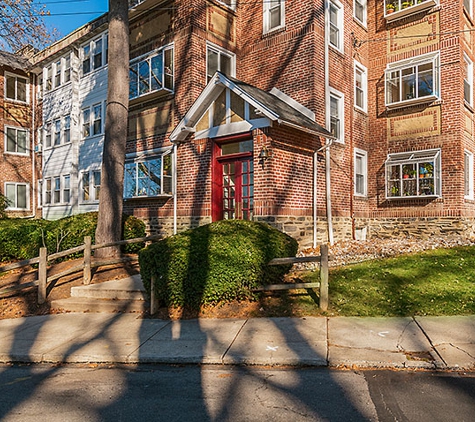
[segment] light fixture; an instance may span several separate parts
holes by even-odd
[[[263,146],[259,154],[259,158],[264,162],[268,159],[272,157],[272,151],[268,150],[266,146]]]

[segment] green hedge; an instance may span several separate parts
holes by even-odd
[[[0,220],[0,261],[20,260],[32,258],[38,256],[40,247],[46,246],[49,254],[69,249],[82,244],[85,236],[91,236],[94,243],[97,220],[97,212],[93,212],[75,215],[58,220],[50,221],[35,219],[8,219]],[[145,237],[145,226],[143,222],[135,217],[123,215],[123,239]],[[138,252],[144,244],[124,245],[123,250],[128,253]]]
[[[287,266],[267,266],[268,261],[276,257],[295,256],[298,246],[297,241],[266,224],[239,220],[225,220],[190,230],[157,242],[140,251],[139,257],[142,279],[146,289],[150,293],[151,275],[157,278],[155,294],[160,303],[166,306],[198,308],[202,305],[248,298],[252,296],[250,289],[259,285],[278,281],[291,268]]]

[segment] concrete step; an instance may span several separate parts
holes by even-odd
[[[123,312],[138,313],[146,311],[149,307],[149,302],[142,300],[127,300],[119,299],[115,300],[107,299],[95,299],[79,297],[70,297],[72,298],[55,300],[51,302],[51,309],[60,310],[68,312],[95,312],[114,313]]]
[[[147,299],[146,294],[140,275],[136,275],[120,280],[114,280],[90,285],[71,287],[71,297],[78,298],[103,299],[116,300],[132,300],[143,301]]]

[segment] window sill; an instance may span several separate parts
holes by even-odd
[[[384,16],[387,22],[392,22],[420,12],[428,10],[432,8],[437,5],[436,0],[427,0],[422,2],[391,13],[386,12]]]
[[[402,196],[386,196],[386,199],[389,200],[408,200],[421,199],[419,200],[428,199],[435,199],[440,198],[440,195],[432,194],[430,195],[422,195]]]
[[[469,104],[468,102],[464,101],[465,108],[471,113],[473,114],[475,110],[474,109],[473,105]]]
[[[269,29],[271,30],[264,30],[263,33],[262,37],[264,38],[275,35],[275,34],[286,31],[286,26],[284,25]]]
[[[133,105],[141,103],[152,100],[157,98],[164,97],[170,94],[174,94],[174,91],[170,89],[166,88],[163,88],[156,91],[150,92],[136,97],[130,98],[129,99],[129,105]]]
[[[432,94],[432,96],[427,96],[419,98],[415,98],[397,102],[395,103],[390,104],[386,104],[386,108],[389,110],[397,109],[411,106],[416,105],[424,104],[428,104],[436,101],[440,98]]]
[[[151,200],[164,199],[168,199],[173,197],[173,195],[171,194],[159,194],[161,195],[153,196],[137,196],[124,198],[124,201],[128,201],[145,200],[149,201]]]

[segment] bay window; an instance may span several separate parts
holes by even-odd
[[[393,198],[403,198],[426,197],[428,196],[437,197],[441,196],[441,153],[440,149],[389,154],[385,164],[386,170],[386,196],[388,199]]]

